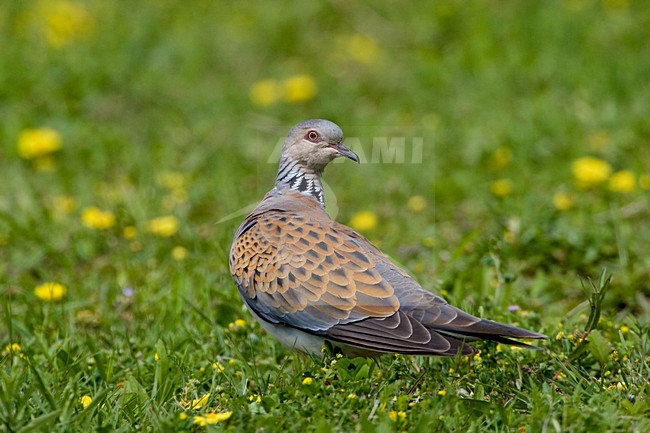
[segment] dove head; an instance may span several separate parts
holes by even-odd
[[[281,160],[294,162],[304,170],[320,174],[329,162],[340,156],[348,158],[359,163],[359,156],[343,144],[343,133],[340,127],[334,123],[327,120],[317,119],[305,121],[293,127],[290,131],[283,146]]]

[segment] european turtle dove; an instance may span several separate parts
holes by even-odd
[[[531,331],[473,316],[447,303],[444,299],[425,290],[368,240],[350,228],[332,220],[326,212],[321,176],[328,163],[340,155],[359,163],[359,157],[343,144],[343,133],[337,125],[327,120],[308,120],[297,125],[289,132],[283,147],[275,186],[243,222],[237,231],[230,251],[230,269],[240,294],[251,313],[261,325],[287,347],[309,353],[320,354],[325,341],[349,356],[375,356],[385,353],[440,356],[469,355],[477,352],[467,341],[484,340],[535,348],[509,338],[544,339],[544,335]]]

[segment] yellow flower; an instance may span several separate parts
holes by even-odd
[[[40,299],[44,301],[58,301],[62,299],[66,294],[66,288],[62,284],[53,282],[47,282],[42,284],[35,287],[34,292],[36,296]]]
[[[216,424],[229,419],[232,415],[231,411],[220,413],[212,413],[214,412],[206,413],[201,416],[194,416],[194,423],[200,426],[204,426],[214,424]]]
[[[212,364],[212,368],[218,372],[216,373],[222,373],[224,370],[225,372],[225,367],[219,362],[215,362]]]
[[[307,377],[302,381],[302,385],[311,385],[313,383],[313,379],[311,377]]]
[[[497,197],[503,198],[508,196],[512,193],[513,189],[513,184],[511,180],[503,178],[505,179],[500,179],[493,181],[490,188],[492,193]]]
[[[257,403],[261,403],[261,396],[258,394],[253,394],[249,396],[249,401]]]
[[[280,85],[274,80],[270,79],[266,79],[254,83],[250,90],[250,98],[253,104],[261,107],[265,107],[274,104],[280,98],[281,92]]]
[[[76,206],[76,202],[75,198],[70,196],[64,195],[55,196],[52,205],[53,209],[58,213],[63,214],[67,214],[71,213],[75,210]]]
[[[446,395],[446,391],[447,390],[443,389],[437,392],[439,393],[436,393],[440,396],[444,396]]]
[[[426,207],[427,204],[425,198],[417,195],[410,198],[407,203],[407,207],[411,212],[416,213],[422,212]]]
[[[201,408],[208,402],[211,395],[210,393],[207,393],[202,396],[198,398],[194,399],[190,402],[185,400],[181,401],[181,405],[186,409],[190,410],[195,409],[199,409]]]
[[[39,3],[36,12],[38,16],[37,20],[43,23],[43,29],[47,42],[52,46],[57,48],[64,45],[72,40],[81,38],[91,33],[94,27],[94,22],[93,18],[84,6],[80,4],[62,0],[58,1],[44,0]]]
[[[189,251],[185,248],[181,246],[175,246],[172,250],[172,256],[175,260],[180,261],[184,260],[187,256]]]
[[[556,192],[553,197],[553,204],[555,208],[559,210],[564,211],[571,209],[574,205],[574,201],[573,197],[569,194],[565,192]]]
[[[16,343],[6,344],[4,351],[6,354],[10,355],[13,353],[15,354],[21,352],[22,348],[21,348],[20,344]]]
[[[357,397],[358,396],[354,393],[349,393],[351,394],[348,394],[347,398],[350,399],[356,399]]]
[[[315,80],[309,75],[304,74],[302,75],[297,75],[290,77],[283,81],[282,85],[283,91],[283,99],[288,102],[295,103],[307,101],[313,98],[317,92],[317,88]]]
[[[60,149],[62,145],[62,140],[61,136],[56,130],[49,128],[42,128],[38,129],[28,129],[21,132],[18,139],[18,153],[21,158],[28,159],[32,159],[45,156],[54,152]]]
[[[404,420],[406,417],[406,413],[402,411],[396,412],[398,411],[390,411],[388,414],[389,419],[390,419],[393,421],[397,421],[398,417],[400,420]]]
[[[378,222],[377,216],[373,212],[367,211],[362,211],[355,214],[350,221],[350,226],[354,229],[360,231],[368,231],[373,229],[377,226]]]
[[[635,175],[632,171],[628,170],[622,170],[615,173],[610,177],[608,185],[609,190],[614,192],[625,193],[629,193],[634,191],[636,184],[636,180]]]
[[[245,321],[242,319],[238,319],[229,324],[228,327],[231,330],[237,330],[242,328],[246,326],[246,321]]]
[[[160,357],[158,353],[155,353],[154,355],[154,359],[157,363],[160,359]]]
[[[627,334],[629,331],[629,327],[625,325],[622,325],[619,329],[622,334]]]
[[[611,165],[605,161],[598,158],[588,156],[576,159],[571,165],[571,169],[578,186],[582,188],[589,188],[602,183],[608,179],[612,171]]]
[[[169,237],[177,233],[179,226],[179,222],[177,218],[172,215],[167,216],[163,216],[152,219],[147,222],[146,227],[148,232],[160,237]]]
[[[349,56],[356,61],[363,64],[370,65],[376,62],[379,54],[379,49],[375,40],[364,34],[356,34],[349,37],[345,42],[345,47]]]
[[[137,235],[137,231],[136,227],[132,226],[127,226],[123,228],[123,232],[122,233],[124,238],[127,239],[134,239]]]
[[[644,173],[639,176],[639,184],[642,189],[646,190],[650,190],[650,173]]]
[[[80,402],[84,409],[85,409],[92,403],[92,399],[89,395],[85,395],[80,398]]]
[[[511,162],[513,157],[511,149],[507,147],[501,146],[495,150],[491,158],[491,164],[494,169],[502,169],[508,166]]]
[[[565,334],[563,331],[561,331],[557,333],[555,337],[556,340],[560,340],[564,338]]]
[[[156,182],[161,186],[171,191],[177,190],[181,190],[185,189],[186,183],[186,179],[183,173],[177,172],[161,172],[156,177]]]
[[[107,229],[112,227],[115,223],[115,217],[113,213],[109,211],[103,211],[96,207],[92,206],[83,209],[81,217],[82,221],[84,225],[90,228],[99,229]]]
[[[188,415],[184,412],[183,412],[179,414],[179,420],[183,421],[184,420],[188,418]]]

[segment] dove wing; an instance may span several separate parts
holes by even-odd
[[[273,209],[254,215],[242,225],[231,250],[231,272],[241,295],[249,307],[266,321],[293,326],[304,331],[321,335],[332,326],[362,320],[367,317],[386,317],[395,313],[400,306],[392,286],[382,278],[372,257],[359,250],[358,246],[344,234],[332,229],[331,223],[291,212]]]

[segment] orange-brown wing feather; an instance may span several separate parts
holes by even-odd
[[[292,213],[270,210],[244,222],[231,250],[231,272],[245,301],[256,313],[269,322],[287,324],[310,332],[321,333],[335,325],[354,322],[369,317],[389,317],[399,309],[399,303],[392,286],[384,279],[376,268],[376,261],[345,234],[333,228],[331,221]]]

